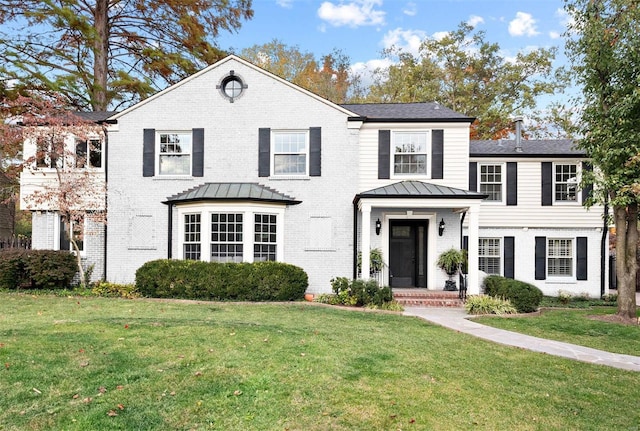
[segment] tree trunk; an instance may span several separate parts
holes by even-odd
[[[636,275],[638,267],[637,262],[638,222],[638,204],[631,204],[627,207],[619,206],[613,206],[616,230],[616,268],[618,297],[617,302],[618,306],[617,310],[617,314],[622,317],[630,319],[636,319]]]
[[[108,15],[109,9],[109,0],[97,0],[95,6],[94,15],[95,28],[96,34],[93,43],[94,65],[94,70],[93,85],[91,97],[92,105],[94,111],[104,111],[108,110],[109,101],[108,90],[108,64],[109,42],[109,19]]]

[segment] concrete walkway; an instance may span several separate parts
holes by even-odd
[[[589,363],[603,365],[621,369],[640,372],[640,357],[635,356],[612,353],[562,342],[544,339],[486,326],[469,320],[465,310],[458,308],[443,308],[405,307],[404,315],[415,316],[447,328],[501,344],[562,357]]]

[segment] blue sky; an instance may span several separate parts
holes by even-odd
[[[467,22],[486,32],[486,40],[499,43],[506,58],[533,48],[558,46],[559,52],[558,65],[564,62],[564,42],[562,36],[567,24],[567,17],[563,10],[563,0],[339,0],[253,0],[254,18],[244,23],[237,34],[224,34],[218,39],[221,49],[232,49],[236,52],[253,45],[266,43],[276,39],[290,46],[298,46],[301,51],[313,53],[317,58],[336,49],[341,50],[351,58],[353,69],[360,71],[367,67],[371,69],[383,65],[381,51],[393,45],[400,47],[405,51],[416,52],[420,42],[426,37],[438,37],[448,31],[455,30],[460,22]]]

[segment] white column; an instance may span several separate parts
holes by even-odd
[[[361,240],[362,261],[361,272],[361,279],[368,279],[370,274],[370,262],[369,257],[371,238],[371,205],[363,205],[361,208],[362,219]]]
[[[480,293],[479,278],[479,259],[478,254],[479,238],[479,214],[480,208],[479,204],[473,204],[469,209],[466,216],[469,218],[468,233],[468,262],[467,291],[468,295],[476,295]]]

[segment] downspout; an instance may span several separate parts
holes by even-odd
[[[462,251],[464,244],[463,225],[466,215],[467,211],[464,211],[461,218],[460,223],[460,248]]]
[[[601,276],[600,289],[601,297],[605,296],[605,288],[607,280],[605,280],[606,270],[606,260],[609,254],[608,251],[607,237],[608,235],[608,211],[609,213],[608,195],[609,194],[605,193],[605,200],[603,214],[603,228],[601,240],[601,262],[600,278]],[[611,271],[611,268],[608,269]]]
[[[108,186],[108,165],[109,167],[108,158],[108,134],[105,127],[103,127],[105,145],[104,146],[104,154],[105,190],[105,204],[104,208],[106,216],[108,217]],[[107,255],[108,225],[106,222],[104,226],[103,259],[103,270],[102,279],[106,281],[107,279]]]
[[[172,216],[173,204],[169,203],[168,206],[168,242],[167,240],[168,250],[167,257],[168,259],[172,259],[172,225],[173,227]]]
[[[357,215],[358,211],[356,201],[353,204],[353,257],[352,255],[353,261],[353,277],[354,281],[357,277]]]

